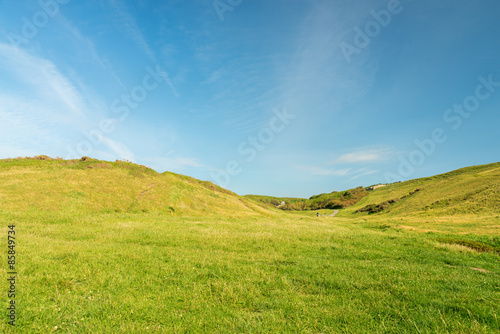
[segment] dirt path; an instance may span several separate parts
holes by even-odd
[[[335,217],[337,213],[338,215],[339,211],[340,210],[334,210],[334,212],[332,214],[328,215],[320,215],[317,217],[324,217],[326,216],[331,217]]]
[[[156,184],[154,183],[152,184],[150,184],[147,189],[140,193],[137,199],[137,201],[140,201],[141,198]]]
[[[330,215],[329,216],[333,217],[337,216],[335,215],[338,214],[339,210],[334,210],[334,212]]]

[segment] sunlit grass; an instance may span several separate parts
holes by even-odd
[[[185,218],[153,214],[45,215],[27,217],[2,215],[3,225],[16,221],[19,238],[18,329],[26,333],[48,333],[56,326],[62,332],[80,333],[209,332],[393,332],[467,332],[488,333],[499,329],[498,312],[500,266],[497,254],[466,251],[459,247],[448,247],[423,234],[340,219],[285,215],[279,218]],[[6,298],[3,294],[0,302],[6,305]],[[486,273],[469,268],[485,269]]]

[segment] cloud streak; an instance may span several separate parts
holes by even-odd
[[[356,175],[349,179],[349,181],[352,181],[361,177],[373,174],[380,172],[380,170],[369,170],[369,171]]]
[[[20,152],[27,151],[37,154],[49,154],[67,146],[68,142],[81,139],[83,131],[90,126],[92,117],[96,110],[91,110],[87,104],[94,106],[103,104],[101,102],[95,103],[96,97],[83,96],[80,92],[66,76],[62,74],[54,63],[48,60],[31,55],[19,48],[0,43],[0,66],[7,69],[5,78],[0,79],[0,87],[4,87],[0,96],[0,135],[3,143],[18,147]],[[129,160],[134,161],[136,157],[125,145],[105,137],[103,143],[115,156]],[[7,82],[19,88],[15,93],[9,90]],[[0,154],[4,156],[11,155],[11,150],[1,149]],[[83,83],[79,83],[81,89],[85,88]],[[30,150],[22,149],[29,146]]]
[[[340,163],[367,163],[384,161],[389,159],[391,155],[391,151],[387,149],[360,149],[349,153],[341,155],[339,158],[331,162],[331,164]]]
[[[297,34],[295,53],[286,70],[286,87],[283,96],[283,104],[304,107],[304,111],[311,109],[310,101],[315,101],[317,106],[313,108],[328,116],[340,112],[345,104],[361,97],[370,90],[377,70],[376,64],[372,62],[369,66],[363,66],[366,60],[362,60],[351,66],[347,66],[338,46],[344,36],[357,24],[363,21],[375,4],[371,3],[361,3],[355,11],[350,5],[343,5],[339,2],[318,1],[305,17],[301,24]],[[327,101],[320,105],[316,101]]]
[[[301,171],[314,176],[330,176],[341,177],[345,178],[346,177],[351,177],[345,182],[350,182],[363,176],[370,175],[379,172],[379,170],[370,170],[367,168],[355,169],[349,168],[335,169],[313,166],[297,165],[296,168]]]
[[[63,119],[67,119],[69,114],[75,118],[82,119],[86,111],[86,107],[82,97],[78,91],[66,77],[61,74],[57,68],[51,61],[35,57],[20,49],[6,44],[0,43],[0,65],[12,74],[12,78],[28,86],[44,101],[52,104],[61,110],[61,106],[64,106],[63,110],[68,112],[61,115]]]
[[[320,176],[346,176],[350,174],[352,169],[348,168],[335,170],[336,169],[329,169],[321,167],[311,166],[297,165],[299,166],[296,166],[298,170],[305,172],[309,174]]]
[[[123,2],[116,0],[109,0],[109,3],[115,15],[117,25],[126,32],[139,48],[147,55],[148,55],[153,62],[157,63],[155,54],[150,47],[146,40],[137,23],[135,19],[129,12],[126,6]]]
[[[120,142],[111,139],[107,137],[103,137],[103,144],[104,144],[121,159],[125,159],[129,161],[134,162],[136,161],[136,158],[133,152],[124,144]]]

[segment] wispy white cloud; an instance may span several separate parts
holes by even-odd
[[[88,38],[83,35],[78,28],[71,23],[62,13],[56,18],[60,25],[64,28],[64,32],[70,34],[71,39],[77,43],[80,46],[78,51],[84,54],[84,56],[90,56],[90,60],[91,59],[102,67],[103,69],[108,70],[102,59],[99,55],[95,47],[93,42]]]
[[[69,38],[73,43],[74,48],[77,53],[76,54],[85,60],[90,60],[101,67],[104,71],[113,77],[124,90],[126,90],[126,87],[118,76],[111,68],[106,59],[100,56],[92,40],[82,34],[80,30],[62,14],[59,14],[56,19],[63,29],[61,30],[69,36]]]
[[[204,83],[208,84],[212,84],[216,82],[222,78],[226,75],[227,75],[227,70],[223,69],[224,68],[220,68],[218,69],[211,72],[211,73],[205,81]],[[217,100],[216,96],[215,98],[214,96],[214,100]]]
[[[331,162],[331,164],[338,163],[358,163],[377,162],[384,161],[390,159],[392,154],[391,150],[383,148],[385,149],[359,149],[349,153],[342,155],[335,160]]]
[[[302,108],[310,113],[311,101],[315,101],[315,109],[331,116],[334,113],[340,112],[346,104],[365,95],[371,88],[373,81],[378,69],[376,62],[369,58],[369,49],[359,57],[361,61],[348,65],[339,47],[345,36],[351,33],[353,28],[367,17],[372,9],[376,8],[377,4],[383,2],[378,0],[371,2],[362,2],[357,6],[346,5],[340,2],[322,1],[315,2],[297,29],[296,47],[291,62],[285,67],[284,84],[283,104]],[[317,101],[323,101],[321,105]]]
[[[82,95],[81,91],[83,83],[75,85],[58,68],[52,61],[32,55],[21,49],[0,43],[0,67],[4,68],[4,77],[0,78],[0,139],[3,145],[16,146],[20,152],[29,151],[38,154],[49,154],[53,151],[62,156],[61,151],[65,151],[70,143],[76,143],[82,140],[82,132],[95,124],[92,120],[95,113],[89,106],[101,105],[102,101],[96,100],[94,96]],[[120,157],[130,160],[134,159],[133,153],[117,143],[108,139],[105,146]],[[1,150],[0,155],[4,156],[10,155],[11,150]],[[12,85],[17,88],[10,89]]]
[[[364,172],[365,173],[358,174],[352,177],[349,181],[352,181],[359,178],[363,176],[374,174],[379,172],[381,170],[371,170]]]
[[[103,144],[107,146],[113,152],[114,152],[119,159],[125,159],[135,163],[136,159],[135,154],[124,144],[120,142],[111,139],[107,137],[103,137]]]
[[[149,56],[153,62],[157,63],[155,54],[150,47],[138,25],[134,17],[130,13],[128,9],[123,1],[115,0],[108,0],[115,14],[116,20],[117,25],[127,33],[139,48]]]
[[[12,150],[6,150],[5,147],[16,147],[18,152],[32,152],[36,154],[59,155],[70,139],[87,124],[89,111],[84,98],[80,92],[66,76],[61,73],[56,65],[49,60],[34,56],[19,48],[9,45],[0,43],[0,67],[4,70],[0,82],[0,140],[3,146],[0,156],[20,155],[12,154]]]
[[[327,168],[315,166],[311,166],[297,165],[296,168],[301,171],[315,176],[326,176],[347,177],[351,178],[347,181],[352,181],[363,176],[373,174],[379,172],[378,170],[371,170],[367,168],[355,169],[349,168],[337,169]]]
[[[68,124],[61,124],[57,118],[50,117],[52,110],[45,110],[46,107],[32,101],[26,101],[21,98],[0,94],[0,157],[12,157],[45,154],[49,155],[56,151],[56,148],[62,146],[63,142],[64,131],[56,131],[62,128],[68,129]]]
[[[136,20],[124,2],[119,0],[109,0],[110,6],[114,14],[115,22],[119,29],[123,30],[146,55],[150,58],[153,63],[158,64],[158,61],[155,53],[147,41]],[[163,74],[162,76],[166,83],[172,90],[175,96],[180,96],[170,76],[166,71],[162,69]]]
[[[0,65],[6,71],[11,73],[14,79],[26,85],[37,94],[37,97],[42,99],[46,103],[50,103],[57,107],[58,111],[64,109],[65,112],[60,115],[62,119],[73,118],[83,118],[86,110],[86,106],[80,93],[66,77],[60,73],[57,67],[51,61],[33,56],[18,48],[6,44],[0,43]]]

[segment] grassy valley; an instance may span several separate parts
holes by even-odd
[[[342,209],[354,205],[363,198],[368,195],[368,191],[363,187],[356,188],[340,192],[336,191],[312,196],[308,199],[298,198],[283,198],[258,195],[246,195],[245,197],[249,198],[262,203],[277,207],[283,210],[294,210],[298,211],[309,210],[334,209]]]
[[[333,206],[318,209],[323,216],[316,218],[316,211],[278,210],[272,198],[251,196],[242,197],[209,183],[173,173],[160,174],[148,168],[123,161],[107,162],[88,159],[67,161],[41,157],[37,158],[0,160],[0,217],[5,237],[9,225],[16,225],[18,284],[16,331],[20,333],[421,333],[500,333],[500,267],[500,220],[498,216],[499,164],[472,167],[438,176],[389,185],[372,191],[365,190],[333,193],[291,203],[345,203],[336,217],[330,217]],[[361,210],[371,205],[385,207],[379,211]],[[0,329],[6,333],[10,328],[4,317]],[[0,304],[7,306],[7,293],[1,293]],[[7,291],[7,281],[3,279],[2,290]]]

